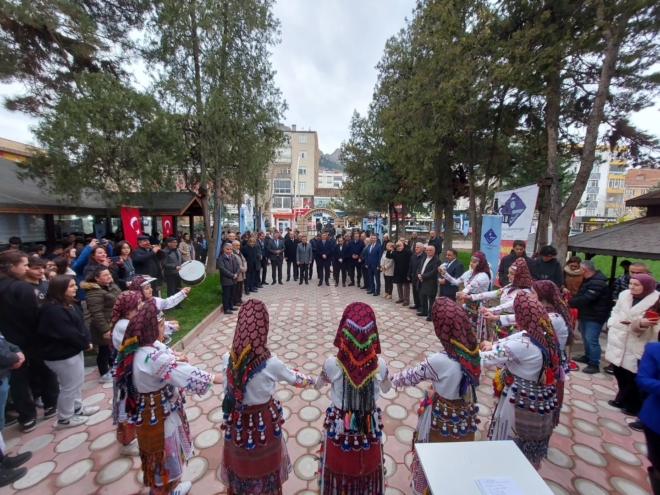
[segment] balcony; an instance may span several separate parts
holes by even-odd
[[[286,148],[281,148],[277,150],[276,156],[274,162],[277,164],[288,164],[292,163],[292,152],[290,147]]]
[[[291,179],[291,173],[289,172],[277,172],[275,178],[280,179]]]

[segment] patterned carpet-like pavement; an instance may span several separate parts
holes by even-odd
[[[591,376],[578,372],[571,374],[567,383],[560,425],[555,429],[548,458],[539,472],[555,494],[606,495],[651,495],[646,470],[648,464],[644,435],[627,427],[632,419],[606,403],[617,394],[614,378],[602,373]],[[291,367],[313,375],[318,375],[326,358],[336,353],[332,342],[345,305],[358,300],[368,302],[376,312],[382,350],[391,374],[417,364],[440,347],[430,322],[416,316],[414,311],[380,297],[373,297],[356,288],[318,287],[316,278],[307,286],[292,282],[263,288],[256,296],[267,304],[271,321],[269,343],[270,350]],[[112,384],[99,384],[97,369],[87,368],[83,391],[85,405],[97,405],[102,409],[82,427],[61,431],[53,429],[53,420],[40,420],[37,430],[23,435],[15,425],[3,430],[9,454],[31,450],[34,457],[25,465],[30,469],[27,476],[1,491],[3,495],[27,495],[148,494],[142,483],[139,458],[121,457],[111,417]],[[284,427],[288,449],[294,469],[283,488],[286,495],[311,495],[317,488],[315,454],[319,447],[324,411],[330,403],[328,386],[320,391],[278,385],[277,395],[282,402],[286,420]],[[212,495],[226,492],[218,477],[223,441],[220,428],[222,387],[215,386],[203,396],[189,396],[186,409],[194,438],[195,454],[186,467],[183,478],[193,482],[191,495]],[[384,446],[388,488],[387,495],[409,494],[411,443],[417,418],[417,407],[427,383],[383,393],[379,403],[384,412]],[[230,346],[238,312],[218,317],[186,350],[191,363],[208,370],[219,369],[220,359]],[[492,370],[487,370],[477,393],[482,419],[476,439],[483,440],[487,421],[493,405],[491,382]]]

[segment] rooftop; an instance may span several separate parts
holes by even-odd
[[[41,151],[41,149],[36,147],[4,138],[0,137],[0,151],[10,152],[11,153],[28,157],[34,156],[35,152]]]
[[[625,178],[625,187],[633,187],[646,188],[656,186],[660,180],[660,170],[652,169],[631,169],[627,171]]]

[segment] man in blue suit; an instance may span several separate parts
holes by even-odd
[[[333,250],[333,244],[328,238],[328,233],[323,233],[320,241],[317,241],[316,246],[316,254],[317,272],[319,280],[318,284],[320,287],[325,279],[326,286],[329,286],[330,274],[330,268],[332,260]]]
[[[369,290],[366,294],[372,294],[375,296],[379,296],[381,287],[380,272],[377,270],[380,265],[382,254],[382,246],[378,241],[378,237],[375,235],[371,235],[371,242],[368,248],[367,255],[365,262],[366,268],[368,268],[369,280]]]
[[[360,240],[360,236],[358,232],[354,232],[353,239],[348,242],[348,254],[349,258],[348,269],[348,273],[350,280],[349,286],[355,286],[355,273],[357,268],[357,285],[359,288],[362,277],[362,268],[358,260],[361,253],[364,248],[364,242]]]

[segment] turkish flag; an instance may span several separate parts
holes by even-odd
[[[140,221],[139,208],[122,206],[121,205],[120,209],[124,238],[133,248],[137,248],[137,236],[142,235],[142,230]]]
[[[165,239],[171,236],[173,232],[173,220],[172,216],[162,216],[161,219],[162,227],[163,239]]]

